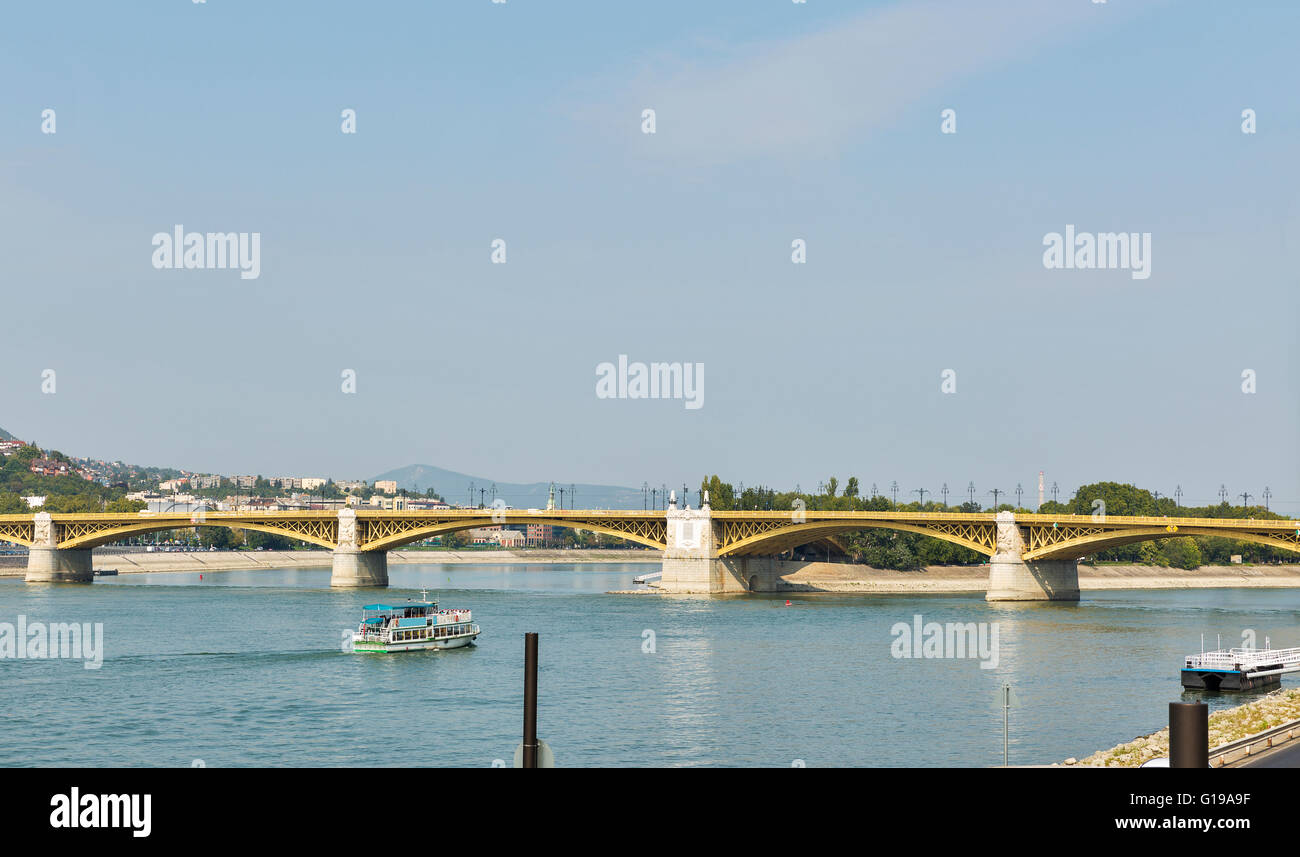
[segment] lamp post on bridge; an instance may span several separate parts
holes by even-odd
[[[924,506],[924,496],[926,492],[927,494],[927,489],[922,488],[918,489],[914,489],[913,493],[919,493],[920,497],[920,503],[923,508]]]
[[[1248,493],[1244,492],[1240,495],[1243,501],[1243,508],[1249,507],[1249,500],[1253,497]]]
[[[988,493],[992,494],[994,498],[993,511],[997,511],[999,503],[998,499],[1001,493],[1005,493],[1000,489],[991,489]]]
[[[894,506],[897,506],[897,497],[898,485],[896,481],[891,481],[891,487],[892,501]]]
[[[1181,498],[1183,494],[1180,483],[1178,484],[1174,493],[1175,498],[1176,502],[1176,508],[1181,508]]]
[[[1266,486],[1263,492],[1263,498],[1265,510],[1268,511],[1269,509],[1269,500],[1271,496],[1270,488]]]
[[[943,503],[946,510],[947,507],[947,498],[949,491],[949,489],[945,481],[942,486],[941,492],[943,497]]]
[[[974,504],[974,499],[975,487],[972,480],[968,485],[968,489],[969,503]]]

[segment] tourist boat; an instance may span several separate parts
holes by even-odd
[[[363,618],[353,636],[354,652],[388,653],[417,650],[458,648],[472,644],[480,633],[479,625],[473,623],[470,609],[439,609],[437,601],[409,601],[403,605],[372,604],[363,607]],[[427,593],[422,592],[422,598],[427,598]]]

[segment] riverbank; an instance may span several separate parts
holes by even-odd
[[[136,552],[115,554],[100,548],[94,555],[94,568],[99,569],[115,569],[121,574],[169,572],[196,572],[285,568],[330,568],[333,554],[326,550],[258,551]],[[528,550],[422,551],[389,551],[388,564],[526,564],[589,563],[660,563],[661,557],[659,551],[636,549],[591,549],[559,550],[532,549]],[[0,569],[0,577],[22,577],[25,573],[25,556],[21,561]]]
[[[1209,717],[1209,743],[1211,748],[1217,748],[1287,723],[1300,720],[1300,689],[1289,688],[1276,691],[1240,706],[1211,713]],[[1155,758],[1167,758],[1169,754],[1168,727],[1113,748],[1095,753],[1081,760],[1071,758],[1057,764],[1070,767],[1138,767],[1145,762]]]

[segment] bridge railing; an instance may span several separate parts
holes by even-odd
[[[1170,525],[1192,527],[1239,528],[1263,528],[1289,530],[1300,528],[1300,520],[1276,519],[1208,518],[1152,516],[1089,515],[1026,513],[1015,513],[1016,525],[1073,524],[1116,524],[1165,527]],[[903,510],[883,511],[791,510],[742,510],[712,511],[712,518],[723,520],[766,520],[798,514],[802,519],[833,520],[901,520],[981,522],[996,522],[996,512],[928,512]]]

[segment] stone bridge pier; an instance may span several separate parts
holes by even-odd
[[[719,526],[714,522],[707,498],[699,510],[678,509],[674,497],[667,512],[667,541],[658,588],[667,593],[727,594],[779,590],[781,575],[790,571],[792,566],[776,557],[754,556],[718,557]],[[1013,513],[1005,511],[998,513],[996,521],[996,552],[990,559],[986,601],[1077,601],[1079,597],[1077,559],[1024,560],[1025,536]]]
[[[29,548],[28,561],[25,577],[26,583],[93,583],[93,566],[92,549],[57,549],[54,526],[49,512],[39,512],[34,515],[34,542]]]
[[[701,509],[678,509],[674,491],[666,515],[667,546],[662,565],[662,575],[657,585],[660,590],[671,593],[719,594],[747,592],[748,588],[743,572],[744,560],[719,558],[717,550],[717,536],[707,496]]]
[[[373,588],[389,586],[387,551],[381,550],[362,551],[359,547],[356,514],[352,508],[343,508],[338,513],[338,543],[333,552],[330,587],[345,588]]]
[[[986,601],[1079,601],[1079,590],[1077,559],[1025,560],[1021,558],[1025,549],[1024,536],[1011,511],[1001,511],[996,516],[996,552],[989,560],[990,570]]]

